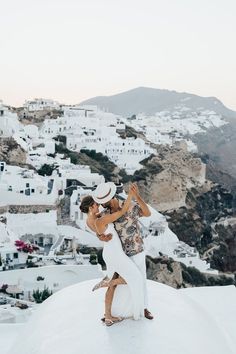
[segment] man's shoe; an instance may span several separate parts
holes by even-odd
[[[146,309],[144,309],[144,314],[145,318],[148,318],[146,319],[152,320],[154,318],[150,311],[149,311]]]

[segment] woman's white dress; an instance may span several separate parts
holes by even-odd
[[[103,253],[103,258],[107,267],[107,273],[110,279],[116,271],[124,279],[128,285],[118,285],[116,288],[112,305],[112,316],[132,317],[136,320],[144,316],[144,290],[143,279],[139,269],[136,265],[124,252],[118,235],[113,224],[109,224],[104,234],[112,233],[112,238],[109,242],[104,242]]]

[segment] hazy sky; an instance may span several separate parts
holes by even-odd
[[[20,105],[27,99],[38,97],[52,98],[67,103],[78,103],[84,99],[99,95],[110,95],[139,86],[145,86],[194,93],[204,96],[215,96],[222,100],[227,106],[236,110],[236,0],[0,0],[0,99],[9,104]]]

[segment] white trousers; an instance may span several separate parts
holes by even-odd
[[[146,266],[146,255],[144,251],[132,256],[129,257],[136,265],[139,269],[141,273],[143,280],[144,298],[144,304],[145,308],[148,308],[148,302],[147,285]]]

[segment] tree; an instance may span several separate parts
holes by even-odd
[[[43,164],[39,170],[38,169],[38,174],[43,176],[48,175],[46,176],[51,176],[53,171],[56,167],[53,165],[44,164],[44,166]]]

